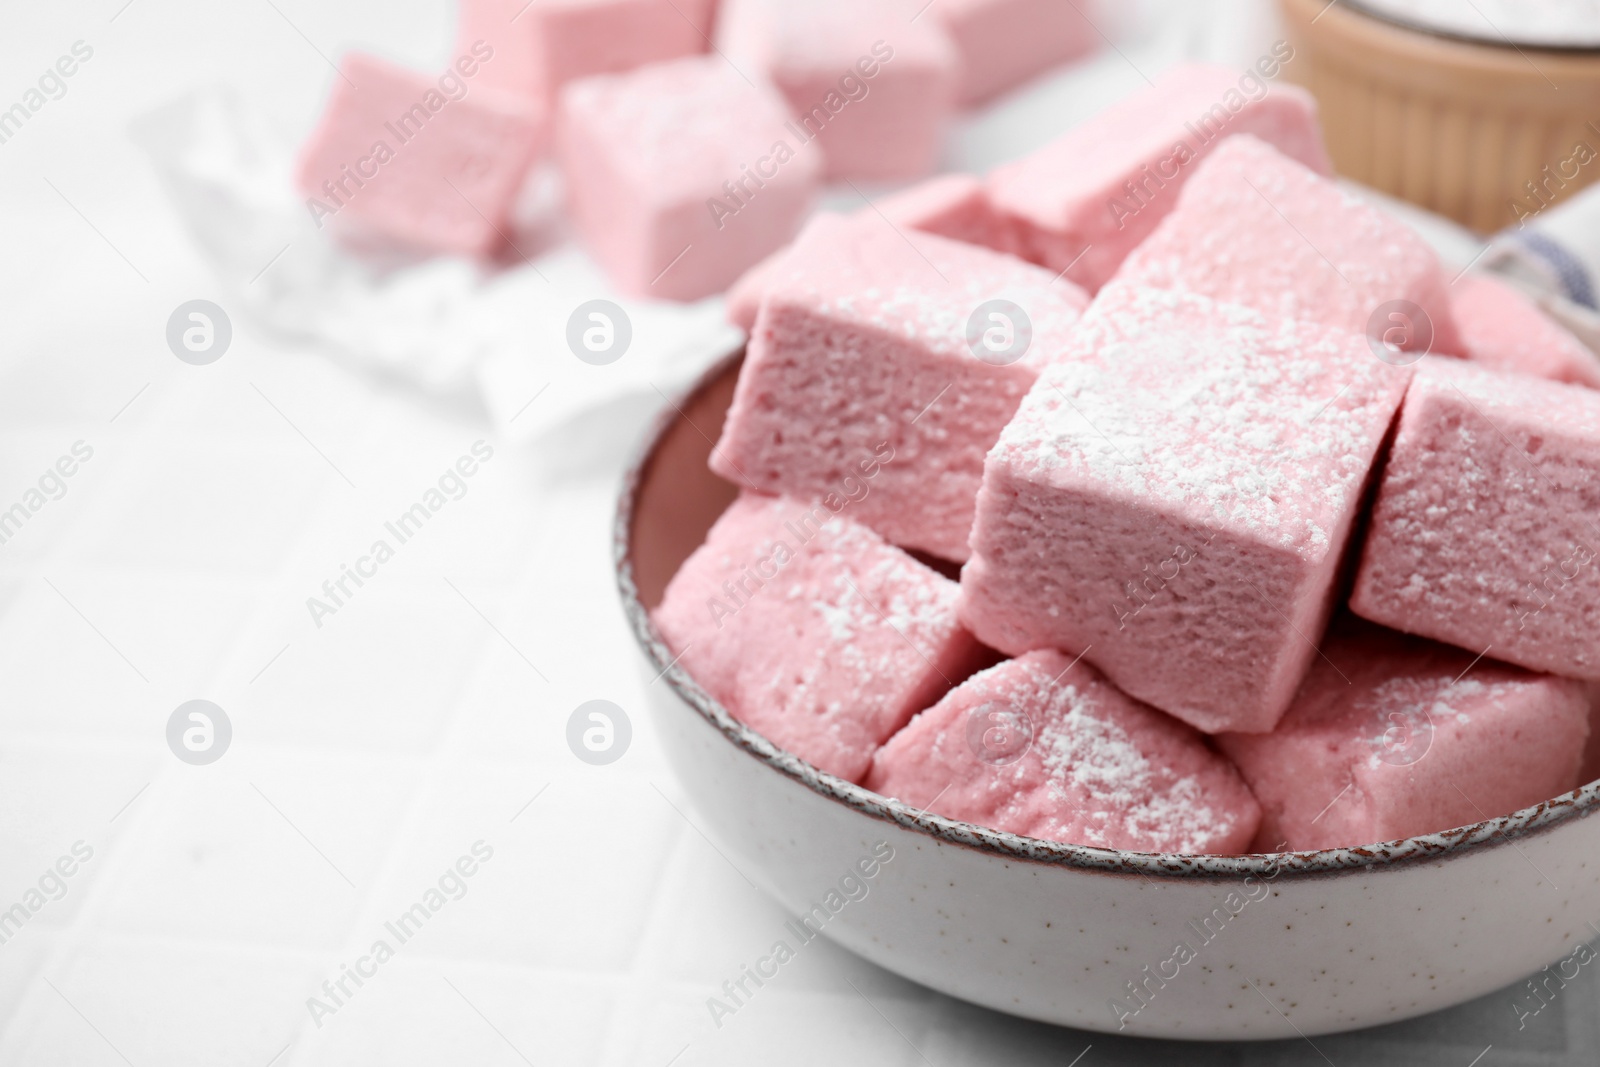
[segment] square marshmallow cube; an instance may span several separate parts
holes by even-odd
[[[1033,154],[996,169],[989,177],[989,195],[996,209],[1016,227],[1027,257],[1067,276],[1093,293],[1111,277],[1125,258],[1176,204],[1178,192],[1199,161],[1229,135],[1250,132],[1320,173],[1330,172],[1311,97],[1295,86],[1266,86],[1256,72],[1185,63],[1164,74],[1155,84],[1106,109]],[[1276,72],[1280,59],[1265,56],[1259,70]]]
[[[861,215],[880,214],[895,225],[1013,254],[1019,251],[1011,230],[990,204],[982,179],[970,174],[950,173],[930,178],[882,198],[872,205],[859,211]]]
[[[940,0],[930,12],[937,17],[950,35],[959,57],[960,83],[958,102],[964,106],[980,103],[1016,87],[1055,66],[1085,55],[1100,46],[1101,38],[1090,20],[1096,12],[1088,0],[1070,4],[1059,0]]]
[[[814,229],[786,258],[767,290],[721,439],[712,457],[713,470],[743,487],[807,498],[850,491],[857,462],[875,454],[883,460],[874,478],[859,481],[862,495],[850,514],[895,544],[955,561],[964,560],[984,458],[1044,363],[1065,348],[1087,298],[1076,287],[1014,257],[930,235],[896,231],[877,218]]]
[[[632,296],[690,300],[717,293],[794,236],[816,193],[818,165],[814,152],[779,152],[787,114],[782,100],[768,87],[750,85],[720,57],[694,57],[572,83],[562,94],[558,124],[558,147],[572,218],[590,250],[619,288]]]
[[[342,236],[363,244],[442,253],[484,254],[504,241],[505,223],[541,140],[542,128],[534,112],[521,101],[473,81],[480,69],[469,64],[442,75],[421,74],[371,56],[352,53],[343,57],[326,110],[299,154],[297,183],[309,198],[319,226],[330,225]]]
[[[1358,615],[1393,628],[1429,637],[1533,669],[1579,678],[1600,678],[1600,391],[1497,372],[1457,360],[1434,359],[1424,362],[1406,402],[1378,493],[1350,606]]]
[[[672,580],[652,618],[681,666],[738,720],[822,770],[855,782],[865,774],[874,751],[909,720],[982,663],[987,654],[954,619],[957,585],[827,506],[745,493],[715,523],[704,545],[691,555]]]
[[[534,0],[459,0],[457,52],[466,55],[481,41],[493,49],[494,61],[485,63],[485,71],[495,87],[524,96],[547,112],[552,109],[562,87],[571,81],[592,75],[622,72],[653,63],[705,52],[708,48],[715,0]]]
[[[1253,136],[1230,136],[1194,168],[1176,198],[1176,206],[1124,263],[1114,280],[1131,285],[1179,290],[1254,308],[1269,316],[1303,320],[1393,339],[1401,349],[1456,353],[1460,348],[1438,256],[1413,230]]]
[[[973,675],[912,721],[876,753],[865,786],[920,809],[998,830],[1048,840],[1143,852],[1240,853],[1250,846],[1260,818],[1259,806],[1232,766],[1211,750],[1196,731],[1124,695],[1092,668],[1054,652],[1040,650]]]
[[[1216,739],[1260,801],[1263,815],[1257,850],[1307,850],[1368,845],[1472,824],[1548,800],[1575,787],[1588,728],[1587,697],[1582,683],[1530,672],[1485,659],[1474,664],[1474,654],[1342,617],[1333,627],[1287,715],[1269,735],[1222,734]]]
[[[931,178],[888,196],[847,216],[830,213],[815,215],[807,224],[806,230],[850,222],[882,227],[884,220],[898,228],[914,230],[1003,251],[1012,251],[1007,231],[988,204],[981,180],[972,175],[953,173]],[[727,292],[727,320],[751,332],[769,279],[776,276],[791,247],[782,248],[749,270]],[[804,232],[797,242],[809,239]]]
[[[820,231],[844,230],[863,221],[857,216],[823,211],[811,216],[793,242],[782,247],[748,269],[730,286],[725,295],[725,313],[727,320],[749,333],[753,332],[761,305],[772,282],[783,274],[787,260],[795,248],[820,239]]]
[[[1498,370],[1600,388],[1600,357],[1546,314],[1529,297],[1491,275],[1468,273],[1455,280],[1449,288],[1452,310],[1461,339],[1461,354],[1471,361]]]
[[[789,143],[796,150],[821,151],[826,178],[890,180],[918,177],[934,169],[958,84],[956,50],[933,18],[912,20],[917,8],[905,0],[724,0],[718,24],[718,48],[740,69],[774,84],[788,101],[795,118],[789,128]]]
[[[1167,291],[1107,287],[1081,321],[1063,358],[1047,365],[987,458],[968,562],[962,573],[962,618],[980,639],[1009,655],[1046,647],[1083,654],[1121,689],[1205,731],[1269,731],[1288,707],[1333,607],[1336,578],[1371,470],[1412,372],[1376,360],[1359,335],[1267,317],[1248,309]]]

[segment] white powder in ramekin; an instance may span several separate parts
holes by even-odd
[[[1427,30],[1494,43],[1569,48],[1600,48],[1600,0],[1347,0],[1350,4],[1391,20]]]

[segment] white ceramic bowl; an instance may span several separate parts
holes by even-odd
[[[739,724],[677,665],[648,618],[666,583],[735,494],[705,467],[732,394],[739,356],[735,353],[663,415],[623,486],[616,526],[616,563],[623,602],[647,663],[661,736],[707,832],[744,875],[830,938],[882,967],[954,997],[1028,1018],[1100,1031],[1197,1039],[1272,1039],[1314,1035],[1405,1019],[1473,999],[1564,957],[1600,930],[1600,823],[1594,817],[1600,783],[1514,814],[1437,834],[1363,847],[1266,856],[1139,854],[1023,838],[919,811],[817,770]]]

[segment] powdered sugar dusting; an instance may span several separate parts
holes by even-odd
[[[1374,360],[1359,337],[1303,324],[1271,320],[1245,308],[1163,291],[1115,287],[1103,290],[1076,332],[1070,356],[1044,370],[995,449],[1018,475],[1059,485],[1092,483],[1127,496],[1193,509],[1202,521],[1242,526],[1261,538],[1318,555],[1328,550],[1333,532],[1352,509],[1409,374]]]
[[[928,702],[925,696],[946,676],[958,673],[975,647],[954,616],[958,585],[825,506],[746,493],[717,521],[706,542],[675,575],[653,618],[687,670],[740,721],[823,770],[854,780],[864,772],[875,750]]]
[[[931,574],[928,581],[907,580],[908,562],[889,555],[879,559],[855,581],[842,570],[850,554],[840,553],[840,571],[813,593],[812,606],[823,618],[831,635],[847,656],[864,628],[887,625],[913,643],[942,633],[949,627],[958,587]],[[878,599],[868,590],[888,590],[886,595]],[[804,591],[796,588],[790,595],[806,595]],[[854,556],[858,564],[862,557]]]
[[[864,325],[936,353],[965,361],[974,359],[967,339],[968,321],[979,305],[992,300],[1007,300],[1022,308],[1031,321],[1033,340],[1019,365],[1036,368],[1059,356],[1066,348],[1088,299],[1077,287],[1015,257],[929,234],[897,232],[875,216],[844,232],[827,230],[825,247],[815,258],[799,254],[773,282],[773,290],[789,299],[804,300],[817,314]]]
[[[740,179],[742,167],[771,152],[775,143],[786,138],[787,107],[771,88],[750,86],[721,58],[689,57],[624,73],[583,79],[568,86],[562,99],[567,120],[611,131],[626,150],[615,153],[616,165],[634,168],[651,189],[665,184],[696,190],[701,196],[706,188],[719,189],[724,181]],[[814,167],[814,161],[794,165]]]
[[[1179,777],[1154,765],[1133,738],[1100,707],[1090,692],[1071,684],[1057,686],[1041,674],[1034,675],[1039,695],[1044,698],[1043,725],[1035,743],[1050,779],[1049,790],[1062,803],[1077,809],[1069,818],[1078,824],[1087,844],[1107,845],[1129,837],[1160,842],[1165,850],[1202,853],[1233,821],[1230,814],[1217,811],[1208,803],[1204,786],[1193,774]]]
[[[1486,700],[1494,702],[1510,697],[1527,684],[1516,682],[1485,683],[1471,678],[1453,679],[1449,676],[1400,675],[1384,682],[1360,699],[1354,710],[1371,724],[1365,740],[1371,751],[1367,765],[1374,767],[1381,763],[1408,764],[1421,756],[1422,751],[1412,752],[1412,758],[1396,758],[1396,751],[1427,746],[1412,739],[1419,736],[1430,737],[1436,725],[1469,725],[1472,717],[1461,707]]]
[[[1123,265],[1116,276],[1119,283],[1192,293],[1253,308],[1270,317],[1312,322],[1364,333],[1375,308],[1401,297],[1422,307],[1437,334],[1434,338],[1440,351],[1453,351],[1455,341],[1437,255],[1415,232],[1354,194],[1248,135],[1226,139],[1183,186],[1175,209]]]
[[[844,669],[869,686],[887,673],[902,670],[907,656],[929,661],[949,638],[959,587],[885,545],[875,534],[855,524],[837,521],[825,525],[819,537],[804,549],[813,580],[791,586],[785,595],[806,605],[819,616],[832,642],[828,659],[832,670]]]
[[[1376,621],[1474,650],[1493,645],[1496,658],[1569,677],[1593,677],[1600,659],[1593,636],[1600,613],[1600,579],[1593,564],[1598,543],[1595,467],[1600,451],[1600,391],[1492,371],[1454,360],[1432,359],[1423,362],[1410,392],[1373,511],[1371,530],[1352,600],[1357,612]]]

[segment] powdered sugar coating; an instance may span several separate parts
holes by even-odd
[[[1176,205],[1179,190],[1203,157],[1231,134],[1247,133],[1262,138],[1319,173],[1330,172],[1311,96],[1295,86],[1266,84],[1251,71],[1254,83],[1242,84],[1241,71],[1201,64],[1179,64],[1156,81],[1076,127],[1032,155],[995,169],[988,178],[989,196],[997,211],[1016,227],[1027,257],[1067,276],[1093,292],[1110,279],[1124,259]]]
[[[955,584],[825,506],[747,493],[732,505],[674,577],[653,617],[668,644],[697,681],[737,718],[824,771],[858,781],[877,746],[975,666],[983,653],[954,620]]]
[[[1176,207],[1124,263],[1114,280],[1128,284],[1185,291],[1254,308],[1271,317],[1296,319],[1365,333],[1376,310],[1390,301],[1407,301],[1423,309],[1431,323],[1431,351],[1457,354],[1461,348],[1437,255],[1418,234],[1353,193],[1250,135],[1225,138],[1195,169],[1177,197]],[[1410,348],[1423,348],[1418,330]]]
[[[1375,360],[1362,337],[1308,324],[1271,320],[1254,311],[1185,294],[1114,286],[1103,290],[1076,330],[1065,357],[1045,368],[987,458],[968,564],[962,573],[962,618],[984,642],[1014,655],[1043,646],[1081,653],[1129,693],[1203,730],[1269,730],[1287,707],[1333,605],[1334,577],[1371,468],[1410,378],[1410,371]]]
[[[1207,804],[1204,788],[1196,776],[1188,775],[1164,783],[1165,789],[1158,788],[1158,771],[1128,733],[1114,719],[1097,716],[1095,706],[1074,687],[1068,686],[1062,693],[1069,710],[1045,728],[1039,740],[1044,761],[1059,799],[1065,800],[1074,794],[1086,794],[1094,799],[1093,807],[1079,814],[1086,819],[1085,834],[1105,833],[1105,827],[1119,815],[1128,834],[1136,838],[1152,839],[1159,835],[1173,838],[1177,852],[1202,853],[1219,825],[1232,821]],[[1043,836],[1060,839],[1061,831]]]
[[[927,233],[902,234],[878,220],[863,218],[856,227],[827,226],[808,236],[770,277],[770,291],[788,304],[803,304],[819,315],[908,340],[932,353],[965,363],[974,360],[967,336],[968,319],[979,304],[994,299],[1010,299],[1029,313],[1035,341],[1017,365],[1039,367],[1063,352],[1089,298],[1080,289],[1037,267],[989,249]]]
[[[874,790],[940,814],[1043,839],[1141,851],[1230,852],[1246,848],[1258,823],[1258,807],[1231,767],[1209,750],[1195,732],[1121,694],[1092,669],[1052,652],[1035,652],[974,675],[899,733],[878,753],[865,784]],[[969,738],[971,717],[994,707],[1031,722],[1034,744],[1013,763],[983,760]]]
[[[820,164],[814,152],[780,150],[788,111],[771,87],[747,84],[721,57],[693,57],[570,83],[562,94],[557,127],[559,153],[571,217],[587,246],[617,286],[629,294],[657,299],[697,299],[723,290],[744,271],[785,244],[796,233],[815,196]]]
[[[594,125],[623,139],[617,147],[616,164],[637,182],[640,194],[661,202],[672,202],[686,195],[719,195],[723,182],[740,178],[741,167],[752,164],[784,136],[788,110],[769,88],[749,85],[724,61],[716,57],[693,57],[651,65],[621,74],[595,76],[572,83],[562,94],[562,107],[570,122]]]
[[[1574,787],[1588,729],[1587,693],[1581,683],[1525,671],[1454,648],[1388,631],[1344,616],[1335,625],[1290,711],[1272,733],[1264,735],[1222,734],[1217,739],[1263,804],[1263,823],[1256,844],[1262,850],[1354,847],[1466,825],[1548,799]]]
[[[725,427],[711,464],[718,473],[746,487],[802,495],[862,492],[851,514],[895,543],[954,560],[964,559],[985,452],[994,443],[1041,366],[1066,349],[1087,298],[1071,284],[1012,257],[931,235],[896,231],[876,219],[816,225],[766,276],[765,297]],[[1023,309],[1031,324],[1031,344],[1016,362],[998,365],[977,358],[968,338],[969,323],[982,304],[1004,299]],[[881,459],[871,477],[859,478],[859,462],[877,454]]]
[[[1378,495],[1350,607],[1362,617],[1478,652],[1492,645],[1496,656],[1527,668],[1600,680],[1600,650],[1593,637],[1600,628],[1600,393],[1583,387],[1506,374],[1454,360],[1427,360],[1409,395]]]
[[[1182,512],[1199,522],[1224,524],[1312,559],[1323,558],[1355,503],[1375,449],[1374,431],[1386,428],[1410,375],[1375,361],[1358,338],[1256,313],[1249,308],[1118,286],[1102,292],[1064,358],[1046,370],[991,455],[1015,477],[1061,487],[1092,482],[1123,499]]]
[[[729,290],[726,297],[728,320],[751,332],[768,285],[781,273],[783,259],[795,248],[811,241],[811,229],[848,225],[871,227],[893,226],[903,230],[914,230],[999,251],[1014,252],[1014,240],[1009,230],[993,212],[984,195],[981,181],[972,175],[953,173],[936,176],[861,208],[848,216],[821,212],[811,218],[794,244],[773,254],[746,272]]]
[[[966,329],[974,309],[990,300],[1008,300],[1027,311],[1036,340],[1013,366],[1038,368],[1057,356],[1089,300],[1079,289],[1019,260],[967,245],[922,234],[907,238],[872,227],[855,239],[836,242],[816,259],[791,258],[773,279],[772,293],[787,303],[806,302],[813,314],[886,334],[938,356],[965,362],[974,359]]]

